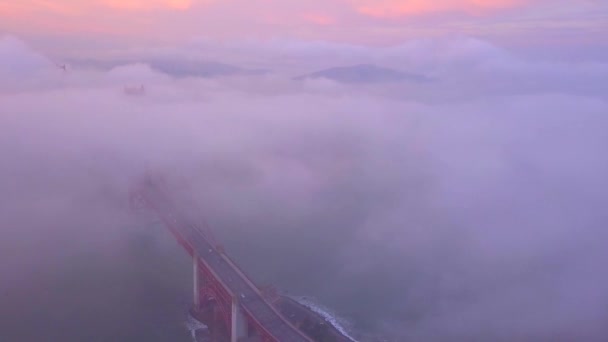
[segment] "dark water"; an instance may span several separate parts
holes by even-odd
[[[68,257],[61,260],[61,266],[54,267],[47,272],[28,269],[30,283],[18,288],[6,289],[2,295],[0,330],[1,341],[160,341],[191,341],[191,337],[184,324],[191,304],[191,269],[190,258],[163,227],[155,225],[132,228],[123,249],[111,253],[98,249],[75,248],[67,253]],[[255,278],[271,278],[272,269],[260,274],[251,274]],[[265,270],[261,263],[247,262],[247,268]],[[240,249],[239,256],[252,251],[253,246]],[[227,247],[233,249],[240,243]]]
[[[190,302],[190,269],[187,257],[177,247],[167,248],[157,239],[170,239],[169,235],[158,231],[139,231],[133,233],[124,252],[117,255],[108,255],[99,249],[73,254],[63,262],[61,267],[53,268],[50,272],[36,271],[29,275],[31,282],[2,292],[0,311],[0,340],[9,342],[50,341],[191,341],[183,325]]]

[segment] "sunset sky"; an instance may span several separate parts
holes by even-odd
[[[216,236],[228,255],[258,284],[273,285],[281,293],[327,310],[329,322],[339,322],[360,341],[584,341],[608,341],[608,210],[608,0],[0,0],[0,280],[0,342],[9,341],[173,341],[192,341],[184,328],[192,297],[192,261],[170,234],[180,230],[192,239],[197,221]],[[156,210],[133,210],[128,201],[149,175],[158,175],[173,204]],[[184,226],[165,228],[160,224],[170,210]]]
[[[0,33],[9,33],[30,39],[60,42],[65,45],[71,45],[94,38],[111,43],[177,44],[196,39],[240,41],[282,39],[309,40],[368,45],[392,45],[410,39],[454,35],[472,36],[508,45],[525,46],[536,45],[566,47],[580,47],[605,45],[608,40],[608,2],[603,0],[321,0],[3,0],[0,4]]]

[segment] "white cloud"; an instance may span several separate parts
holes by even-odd
[[[49,68],[52,64],[47,58],[31,49],[21,41],[11,36],[0,36],[0,74],[1,84],[6,87],[9,85],[15,86],[23,83],[25,78],[32,77],[38,77],[40,73]]]

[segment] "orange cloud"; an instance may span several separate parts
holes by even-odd
[[[20,13],[37,12],[55,13],[65,15],[76,15],[81,13],[80,8],[76,6],[74,0],[52,1],[54,0],[33,0],[11,1],[10,0],[0,4],[0,14],[5,15],[19,15]]]
[[[425,14],[436,12],[463,12],[475,14],[495,10],[504,9],[517,6],[527,2],[524,0],[352,0],[353,4],[357,11],[362,14],[374,17],[386,18]]]
[[[102,34],[141,35],[146,34],[150,36],[152,32],[158,33],[156,23],[163,20],[163,16],[140,16],[138,11],[154,11],[165,12],[186,10],[195,5],[202,4],[208,4],[213,0],[0,0],[0,28],[15,34],[41,32],[90,34],[91,33]],[[170,27],[164,31],[171,31]]]
[[[7,16],[15,14],[17,11],[17,10],[13,4],[9,3],[0,3],[0,16]]]
[[[161,8],[167,8],[177,10],[186,10],[190,8],[193,4],[193,0],[103,0],[102,4],[113,8],[131,10],[145,10]]]
[[[17,15],[27,13],[35,15],[54,14],[73,16],[85,13],[98,13],[97,10],[101,8],[106,8],[124,10],[147,10],[162,9],[185,10],[193,6],[194,2],[208,3],[213,0],[0,0],[0,15]]]

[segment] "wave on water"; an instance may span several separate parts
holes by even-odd
[[[185,323],[186,328],[191,334],[193,341],[196,342],[197,340],[197,331],[202,330],[207,330],[208,326],[199,321],[190,314],[188,314],[187,319]]]
[[[359,342],[350,334],[345,326],[350,325],[344,318],[340,318],[329,309],[316,302],[312,300],[308,297],[296,296],[287,296],[321,316],[341,333],[350,339],[354,342]]]

